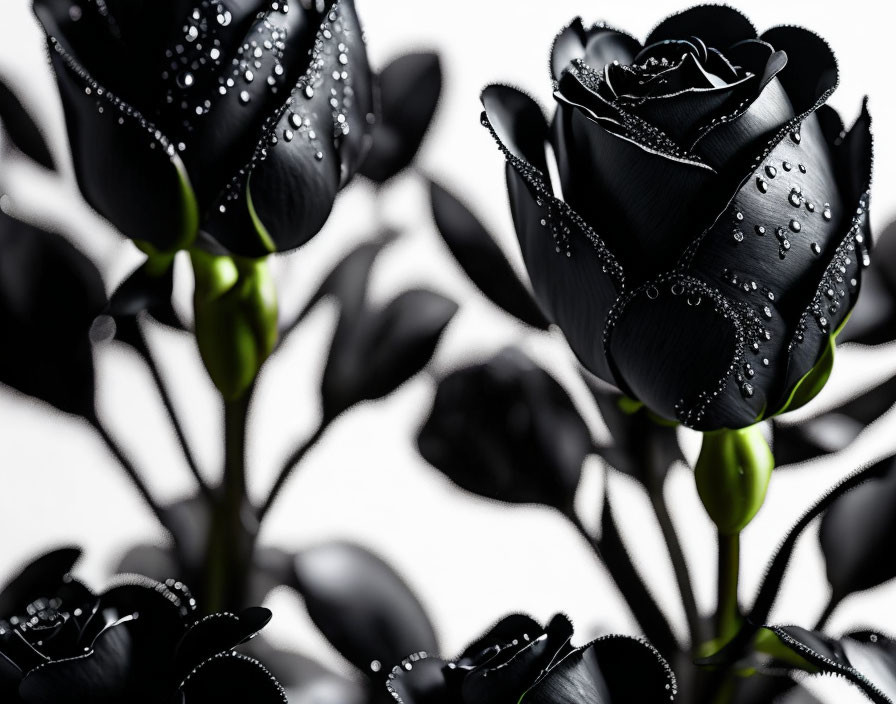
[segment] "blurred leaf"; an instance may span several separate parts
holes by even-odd
[[[309,300],[293,321],[283,327],[280,334],[281,341],[304,320],[311,311],[323,300],[330,297],[335,298],[341,307],[351,316],[357,316],[363,307],[372,268],[383,249],[394,240],[394,235],[385,238],[363,242],[344,256],[326,276]]]
[[[94,417],[94,368],[90,335],[91,325],[107,304],[103,282],[94,264],[63,237],[26,224],[0,212],[0,327],[3,343],[0,347],[0,381],[26,394],[42,400],[63,411],[90,418]]]
[[[334,335],[321,386],[324,417],[331,420],[350,407],[363,401],[379,399],[391,393],[423,369],[432,357],[444,330],[457,312],[458,304],[439,294],[425,289],[411,289],[401,293],[380,310],[372,310],[366,307],[356,312],[344,305]]]
[[[885,477],[872,479],[836,501],[825,514],[821,522],[819,541],[825,558],[827,578],[832,587],[832,599],[835,604],[850,594],[875,587],[896,577],[896,551],[893,546],[896,535],[896,472],[891,468]],[[890,459],[891,467],[896,463]]]
[[[668,471],[675,462],[685,462],[678,440],[676,427],[655,422],[643,406],[631,412],[623,409],[624,396],[582,368],[581,375],[598,406],[601,416],[609,431],[611,438],[610,444],[596,447],[595,451],[613,468],[634,478],[650,489],[661,486]]]
[[[48,595],[55,594],[65,575],[69,574],[83,552],[78,547],[64,547],[49,552],[33,560],[20,570],[15,577],[0,589],[0,620],[5,620],[11,617],[23,615],[28,604],[34,601],[37,595]]]
[[[896,376],[861,394],[849,401],[821,415],[793,424],[785,424],[772,420],[773,447],[777,465],[781,466],[803,462],[845,449],[869,425],[875,421],[896,403]]]
[[[372,145],[360,170],[363,175],[377,183],[383,183],[399,173],[412,163],[426,134],[438,104],[442,86],[442,73],[438,54],[431,52],[422,52],[400,56],[384,68],[379,75],[379,108],[372,136]]]
[[[159,272],[155,263],[147,260],[127,277],[110,297],[108,313],[116,322],[116,339],[138,349],[142,348],[142,336],[135,328],[139,314],[146,312],[159,322],[171,328],[181,330],[185,328],[172,304],[174,268],[171,264]]]
[[[820,672],[841,676],[862,690],[869,699],[876,704],[894,704],[896,700],[896,643],[886,636],[868,631],[851,633],[839,639],[835,639],[795,626],[785,626],[772,629],[786,645],[817,667]]]
[[[41,132],[20,101],[7,85],[0,81],[0,122],[14,145],[22,152],[45,168],[51,170],[55,170],[56,166],[48,146]]]
[[[478,219],[454,196],[436,182],[430,181],[432,210],[437,227],[453,256],[470,279],[486,297],[509,314],[537,329],[547,330],[550,325],[527,287],[519,278],[495,241]]]
[[[331,542],[300,552],[295,559],[295,586],[304,599],[310,617],[334,647],[360,670],[370,676],[381,671],[385,674],[410,653],[421,651],[438,652],[437,640],[432,626],[421,604],[398,574],[383,560],[357,545],[341,542]]]
[[[513,503],[533,503],[551,505],[568,514],[572,508],[584,461],[591,450],[591,434],[570,397],[558,382],[517,348],[509,347],[484,362],[454,370],[439,382],[430,414],[418,435],[417,446],[423,458],[463,489],[487,498]]]
[[[769,704],[773,702],[777,704],[822,704],[818,699],[789,676],[757,673],[739,680],[733,704]]]
[[[892,222],[884,228],[883,232],[875,239],[875,244],[871,256],[871,266],[862,273],[861,294],[847,324],[838,339],[839,342],[854,342],[871,345],[887,343],[896,340],[896,222]]]

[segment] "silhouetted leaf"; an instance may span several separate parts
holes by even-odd
[[[0,81],[0,122],[14,145],[26,155],[47,169],[55,170],[55,163],[48,146],[41,132],[20,101],[7,85]]]
[[[0,381],[26,394],[40,399],[63,411],[91,418],[94,414],[94,369],[90,336],[91,324],[107,303],[102,278],[92,262],[61,236],[27,225],[0,211],[0,327],[3,343],[0,347]]]
[[[463,489],[484,497],[511,503],[533,503],[553,506],[565,513],[571,512],[583,465],[591,449],[591,434],[569,396],[558,382],[517,348],[509,347],[484,362],[454,370],[439,382],[431,411],[417,438],[417,446],[423,458]]]
[[[146,312],[159,322],[175,329],[183,330],[184,326],[172,304],[174,266],[167,266],[162,272],[156,271],[155,264],[147,261],[131,273],[119,286],[109,299],[108,313],[116,321],[116,339],[139,349],[142,347],[141,336],[134,330],[139,314]]]
[[[334,336],[321,384],[324,416],[330,420],[358,402],[379,399],[391,393],[423,369],[434,353],[442,333],[457,311],[458,304],[439,294],[425,289],[412,289],[401,293],[380,310],[372,310],[366,307],[356,312],[344,305]]]
[[[837,603],[850,594],[875,587],[896,577],[896,553],[893,543],[896,532],[896,473],[891,470],[887,476],[873,479],[837,500],[828,510],[822,519],[819,534],[820,543],[825,559],[827,577],[832,587],[832,600]]]
[[[386,246],[393,241],[394,237],[390,236],[385,238],[363,242],[345,255],[325,277],[315,292],[296,317],[282,328],[280,333],[281,341],[300,324],[321,301],[329,297],[335,298],[341,307],[351,316],[357,316],[363,306],[371,271],[379,255]]]
[[[304,599],[309,616],[331,643],[358,668],[372,677],[382,668],[386,673],[410,653],[421,651],[437,652],[438,646],[433,628],[421,604],[398,574],[381,559],[358,545],[334,541],[300,552],[295,559],[295,586]]]
[[[537,329],[547,330],[550,325],[527,287],[522,282],[493,238],[477,218],[454,196],[436,182],[430,181],[432,209],[437,227],[453,256],[467,275],[486,297],[509,314]]]
[[[841,342],[853,342],[872,345],[890,342],[896,339],[896,222],[891,222],[875,239],[874,251],[871,256],[871,266],[862,274],[862,292],[846,326],[837,339]]]
[[[363,175],[378,183],[385,182],[409,166],[412,162],[425,136],[438,104],[442,85],[442,73],[438,55],[433,52],[422,52],[400,56],[384,68],[379,75],[379,108],[372,136],[372,145],[360,170]]]
[[[861,690],[874,704],[893,704],[896,700],[896,643],[888,637],[875,632],[863,631],[848,634],[837,640],[796,626],[781,626],[772,629],[786,646],[817,667],[820,672],[842,676]]]
[[[774,454],[778,466],[800,463],[845,449],[869,425],[875,421],[896,403],[896,376],[861,394],[847,402],[821,415],[791,425],[772,420]]]

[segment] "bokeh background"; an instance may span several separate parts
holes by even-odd
[[[551,509],[497,505],[459,491],[416,455],[413,438],[427,411],[437,377],[462,362],[483,358],[510,343],[519,344],[563,381],[598,436],[605,432],[559,333],[535,334],[502,314],[475,290],[448,254],[431,221],[424,175],[438,179],[460,195],[491,229],[516,265],[520,263],[504,191],[503,160],[479,120],[479,90],[490,81],[521,86],[545,105],[551,101],[546,57],[555,32],[577,13],[586,21],[604,19],[643,38],[662,17],[685,5],[671,0],[610,3],[519,0],[357,0],[375,67],[411,49],[435,49],[441,54],[445,83],[441,105],[414,172],[405,173],[376,200],[369,184],[357,183],[342,195],[325,230],[303,249],[277,261],[283,310],[300,306],[335,260],[385,222],[404,232],[376,266],[372,282],[374,299],[384,301],[407,286],[425,283],[462,303],[431,368],[384,402],[362,406],[336,422],[289,483],[265,526],[262,541],[297,548],[335,537],[354,540],[383,556],[405,576],[429,611],[449,656],[505,612],[526,611],[543,620],[557,610],[571,615],[583,641],[597,629],[635,632],[628,613],[581,538]],[[161,541],[163,535],[104,447],[83,423],[2,388],[0,392],[0,582],[31,555],[60,544],[77,543],[87,549],[80,574],[100,586],[123,551],[136,542]],[[6,208],[60,230],[100,262],[111,290],[140,259],[135,249],[83,204],[73,181],[60,107],[42,39],[27,0],[2,0],[0,7],[0,73],[33,112],[63,166],[59,176],[47,176],[25,163],[6,160],[0,185]],[[891,64],[883,56],[893,41],[889,10],[879,2],[753,1],[738,3],[760,29],[783,23],[805,25],[827,38],[839,57],[841,83],[831,101],[850,125],[866,92],[870,97],[876,152],[872,208],[876,232],[896,216],[896,113]],[[267,366],[260,383],[250,429],[250,487],[257,496],[269,487],[284,456],[317,425],[317,387],[336,311],[324,305]],[[109,344],[98,355],[101,409],[158,496],[167,502],[192,492],[191,481],[144,366],[125,348]],[[743,536],[742,597],[750,600],[778,543],[804,509],[847,472],[896,450],[896,416],[891,411],[840,454],[776,473],[765,506]],[[221,409],[190,339],[161,329],[150,336],[188,433],[209,476],[221,466]],[[613,476],[617,515],[637,563],[678,628],[684,627],[670,568],[647,501],[630,479]],[[699,503],[688,468],[678,467],[666,489],[704,609],[713,604],[715,585],[715,534]],[[827,583],[813,532],[800,542],[772,620],[811,626],[827,599]],[[831,383],[803,416],[896,374],[896,348],[867,349],[846,346],[840,352]],[[267,632],[283,644],[346,666],[313,627],[293,594],[283,591],[270,597],[276,617]],[[833,631],[867,625],[896,632],[896,586],[889,585],[849,599],[830,623]],[[578,501],[585,518],[597,519],[602,469],[597,461],[588,466]],[[832,679],[813,686],[839,702],[864,701],[861,696]],[[189,270],[179,263],[177,288],[185,305],[190,291]],[[691,458],[699,445],[683,433]]]

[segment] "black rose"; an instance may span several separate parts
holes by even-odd
[[[455,370],[440,381],[430,414],[418,436],[418,448],[423,458],[464,489],[489,498],[515,503],[543,503],[570,512],[584,461],[593,448],[590,432],[569,396],[559,383],[518,349],[511,346],[487,361]]]
[[[202,704],[213,701],[275,703],[287,701],[281,687],[261,664],[233,649],[254,636],[271,618],[268,609],[251,608],[238,615],[219,613],[199,619],[195,614],[195,602],[184,584],[171,580],[161,583],[137,576],[124,576],[113,586],[98,596],[68,574],[80,552],[74,549],[64,549],[49,553],[30,564],[0,592],[0,699],[11,704],[83,704],[102,701],[112,704]]]
[[[256,256],[297,247],[315,235],[328,216],[336,194],[358,168],[370,138],[371,80],[362,34],[352,0],[328,0],[311,4],[294,0],[175,0],[163,3],[146,0],[34,0],[34,10],[46,32],[65,113],[77,179],[86,201],[128,236],[166,250],[190,245],[199,231],[234,254]]]
[[[508,182],[515,225],[536,294],[588,369],[661,415],[701,430],[738,428],[805,402],[821,387],[832,360],[832,339],[854,305],[870,244],[868,206],[871,160],[870,117],[864,108],[855,126],[846,133],[836,112],[824,103],[839,82],[836,59],[823,39],[798,27],[777,27],[759,35],[747,19],[731,7],[703,5],[663,20],[643,44],[628,35],[599,24],[587,30],[577,19],[556,38],[551,59],[557,108],[550,128],[537,104],[516,89],[495,85],[485,88],[483,121],[495,133],[508,159]],[[555,154],[559,184],[549,177],[547,145]]]
[[[605,636],[581,648],[572,647],[573,626],[564,615],[556,615],[544,628],[528,616],[512,615],[504,619],[464,651],[457,659],[449,662],[420,652],[392,670],[388,682],[389,690],[400,704],[591,704],[620,704],[624,702],[657,702],[670,699],[676,689],[675,679],[667,664],[653,648],[642,641],[624,636]]]

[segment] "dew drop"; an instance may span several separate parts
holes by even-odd
[[[820,245],[816,242],[811,243],[811,248],[814,254],[818,255],[821,253],[821,249]]]
[[[82,10],[80,6],[76,5],[72,5],[69,9],[69,16],[72,22],[77,22],[81,19],[82,15]]]
[[[800,172],[804,174],[807,172],[807,169],[805,165],[801,163],[798,166]]]
[[[800,195],[794,191],[790,192],[789,200],[790,204],[796,207],[800,207],[801,203],[802,203],[802,199]]]
[[[250,70],[246,70],[244,74],[244,78],[247,83],[249,83],[253,82],[254,78],[254,73]]]
[[[785,160],[782,164],[783,169],[787,172],[791,171],[793,167],[791,163]]]
[[[291,113],[289,117],[289,122],[294,129],[299,129],[302,125],[302,121],[300,116],[295,113]]]
[[[794,232],[800,232],[801,228],[801,223],[798,221],[794,219],[795,220],[791,220],[789,225],[791,230]]]
[[[765,227],[761,225],[756,225],[755,230],[756,234],[763,236],[766,234],[766,229]]]
[[[772,311],[770,307],[766,305],[766,306],[763,307],[763,314],[767,319],[771,319],[773,316]]]
[[[294,134],[292,130],[288,129],[286,129],[283,134],[283,137],[286,142],[290,142],[294,138]]]
[[[765,170],[769,178],[775,178],[777,174],[777,169],[773,166],[770,165],[766,166]]]
[[[754,394],[754,387],[748,383],[744,383],[741,388],[742,395],[746,398],[751,398]]]
[[[314,97],[314,88],[310,85],[306,85],[304,89],[304,94],[307,99],[310,99]]]
[[[370,664],[370,668],[372,672],[376,673],[380,671],[382,667],[382,666],[381,662],[377,660],[373,660]]]
[[[317,151],[315,154],[315,159],[318,161],[322,161],[324,157],[324,155],[321,151]]]
[[[239,95],[240,102],[244,105],[248,104],[251,100],[251,96],[248,91],[242,90]]]
[[[767,181],[761,177],[756,177],[756,183],[758,190],[762,193],[768,193],[769,185]]]
[[[646,295],[652,300],[658,299],[659,294],[659,290],[654,286],[650,286],[646,291]]]
[[[830,221],[832,218],[832,213],[829,207],[827,206],[826,206],[823,212],[823,217],[826,221]]]
[[[792,131],[790,135],[792,141],[797,144],[800,144],[801,140],[801,136],[800,132],[796,131]]]
[[[744,239],[744,235],[742,231],[738,229],[735,229],[733,233],[733,238],[736,242],[741,243]]]
[[[815,207],[814,203],[810,202],[807,201],[805,205],[808,212],[813,212],[815,211]]]
[[[192,73],[188,71],[184,71],[177,76],[177,81],[178,85],[182,88],[187,88],[191,87],[194,83],[195,79]]]

